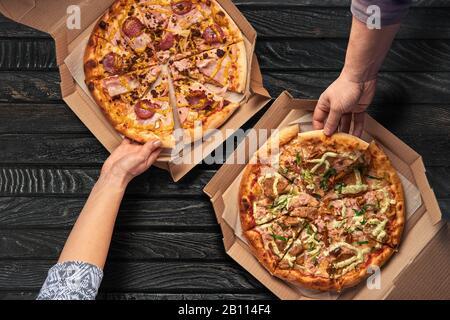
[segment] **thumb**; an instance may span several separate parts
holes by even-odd
[[[159,140],[150,140],[143,145],[140,151],[140,153],[145,157],[143,158],[148,159],[154,151],[161,147],[161,141]]]

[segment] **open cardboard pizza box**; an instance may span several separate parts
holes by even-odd
[[[60,72],[62,97],[67,104],[103,145],[110,153],[119,145],[123,138],[119,133],[115,131],[89,94],[84,84],[83,57],[85,46],[96,22],[115,0],[0,0],[0,12],[15,21],[48,33],[54,38],[55,42],[57,62]],[[181,152],[170,150],[162,153],[155,166],[168,170],[175,181],[180,179],[207,156],[257,112],[270,100],[270,96],[264,88],[262,82],[262,78],[257,60],[254,54],[254,48],[256,40],[256,32],[245,18],[230,0],[217,0],[240,28],[243,34],[247,53],[248,75],[246,87],[240,108],[220,128],[222,139],[217,139],[217,134],[213,139],[205,138],[189,147],[177,147]],[[80,29],[72,29],[67,26],[74,25],[71,18],[79,9],[80,17]]]
[[[247,164],[233,164],[230,159],[237,159],[237,152],[247,163],[256,150],[253,143],[249,143],[251,136],[260,138],[257,145],[261,146],[266,140],[261,134],[248,135],[229,158],[229,164],[224,164],[204,189],[211,199],[217,218],[222,230],[225,249],[229,255],[277,296],[283,299],[433,299],[450,299],[450,274],[448,270],[450,263],[450,251],[448,247],[450,236],[450,230],[445,222],[441,220],[441,214],[436,198],[426,179],[424,165],[420,156],[413,150],[369,116],[367,116],[363,139],[367,141],[376,140],[387,153],[400,177],[404,188],[407,217],[402,241],[399,250],[381,269],[381,286],[377,288],[373,286],[366,286],[366,281],[362,281],[360,285],[345,290],[341,293],[322,293],[298,287],[272,276],[254,257],[241,234],[238,207],[238,191],[241,174]],[[255,130],[266,129],[279,129],[296,122],[304,132],[310,129],[311,113],[317,101],[293,99],[288,92],[283,92],[254,127]]]

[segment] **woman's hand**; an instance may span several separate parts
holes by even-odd
[[[372,100],[375,93],[376,83],[376,79],[360,82],[353,81],[344,73],[341,74],[322,94],[315,109],[313,119],[313,125],[315,129],[324,129],[324,133],[329,136],[339,129],[339,131],[349,133],[351,124],[353,118],[354,124],[352,134],[359,137],[362,133],[364,125],[365,111]]]
[[[161,150],[161,142],[158,140],[152,140],[143,145],[137,144],[132,142],[128,139],[125,138],[118,148],[111,154],[105,162],[102,168],[100,178],[106,179],[110,182],[117,182],[119,185],[124,187],[135,177],[146,171],[156,160]]]

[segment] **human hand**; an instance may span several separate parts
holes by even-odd
[[[125,138],[120,145],[108,158],[103,165],[100,176],[105,177],[109,180],[118,182],[120,185],[125,186],[135,177],[146,171],[156,160],[161,150],[160,147],[162,143],[158,140],[152,140],[143,145],[135,143],[126,138]]]
[[[344,72],[339,77],[324,91],[320,97],[314,112],[313,121],[313,125],[315,129],[324,129],[324,133],[329,136],[338,130],[339,126],[339,131],[349,133],[352,119],[353,118],[354,123],[352,135],[360,137],[364,128],[365,111],[372,100],[375,93],[376,83],[376,79],[358,82],[349,79]]]

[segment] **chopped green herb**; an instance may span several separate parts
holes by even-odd
[[[383,178],[382,177],[378,177],[370,175],[367,175],[367,178],[377,180],[383,180]]]
[[[320,182],[320,187],[325,191],[329,190],[328,189],[329,178],[334,175],[336,174],[336,170],[333,168],[329,168],[331,169],[326,170]]]
[[[290,170],[286,167],[282,167],[280,170],[282,174],[287,174],[289,171]]]
[[[308,184],[313,184],[314,182],[313,176],[310,170],[302,170],[301,175],[302,179]]]
[[[316,193],[312,193],[311,195],[318,200],[321,200],[322,197],[318,194]]]
[[[362,225],[364,225],[367,221],[368,220],[364,219],[359,223]]]
[[[362,241],[358,241],[357,244],[360,245],[368,244],[370,242],[366,240]]]
[[[300,152],[297,152],[295,158],[295,164],[296,162],[297,166],[301,166],[302,162],[302,159],[300,154],[298,153]]]
[[[355,214],[355,216],[360,216],[365,214],[366,210],[364,207],[360,210],[353,209],[353,210]]]
[[[337,183],[334,188],[338,193],[342,193],[342,190],[344,186],[345,188],[346,184],[341,182],[339,183]]]
[[[288,241],[288,239],[282,236],[274,234],[271,234],[271,235],[274,239],[275,240]]]
[[[283,194],[285,195],[281,195],[275,199],[270,208],[276,211],[281,211],[285,209],[288,209],[289,203],[292,197],[292,196],[288,194]]]

